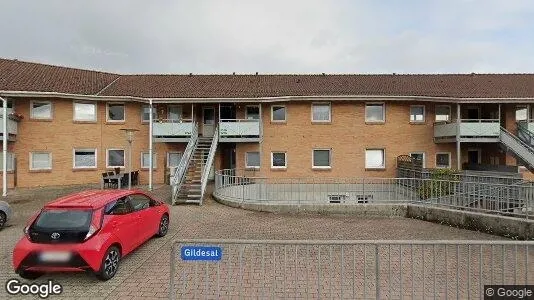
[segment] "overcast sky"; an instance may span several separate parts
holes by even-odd
[[[93,0],[89,1],[57,0],[0,0],[0,57],[124,73],[323,73],[399,73],[534,72],[534,2],[530,0],[274,0],[169,0],[165,1],[129,0]]]

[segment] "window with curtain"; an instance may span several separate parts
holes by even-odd
[[[331,113],[330,108],[331,108],[330,104],[312,104],[312,121],[317,122],[326,122],[330,121],[331,117]]]
[[[368,168],[385,168],[385,160],[384,149],[367,149],[365,153],[365,167]]]

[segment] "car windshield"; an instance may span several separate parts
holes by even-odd
[[[42,211],[37,219],[34,224],[34,227],[45,229],[75,229],[88,228],[92,219],[92,215],[91,210],[52,209]]]

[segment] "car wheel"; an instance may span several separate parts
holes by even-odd
[[[30,280],[34,280],[38,278],[44,274],[43,272],[28,271],[24,270],[19,270],[21,271],[18,271],[19,276],[23,278],[24,279]]]
[[[0,228],[1,230],[4,226],[7,220],[7,218],[6,214],[2,211],[0,211]]]
[[[119,266],[120,256],[120,250],[115,246],[111,246],[106,252],[102,261],[100,269],[96,274],[100,280],[108,280],[114,277],[117,271]]]
[[[159,225],[159,229],[157,235],[158,237],[162,237],[166,235],[168,231],[169,221],[169,216],[166,214],[164,214],[161,219]]]

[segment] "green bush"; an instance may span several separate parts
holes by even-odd
[[[449,195],[454,192],[454,184],[448,182],[458,181],[459,177],[458,173],[454,170],[450,169],[436,169],[431,172],[430,179],[424,180],[422,184],[418,189],[419,198],[423,200],[435,197]]]

